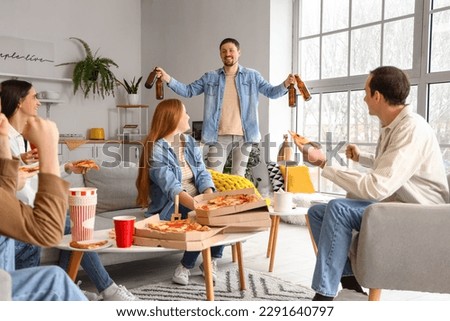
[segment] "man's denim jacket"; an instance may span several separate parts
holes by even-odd
[[[204,93],[204,106],[202,136],[202,143],[217,143],[219,123],[221,114],[225,83],[225,73],[223,67],[214,71],[207,72],[199,79],[188,85],[181,83],[172,77],[168,85],[177,94],[184,97],[190,97],[199,95]],[[273,86],[264,79],[258,71],[240,66],[235,79],[240,105],[242,126],[244,133],[244,142],[258,143],[262,137],[259,130],[258,109],[258,94],[260,93],[269,98],[277,98],[282,96],[288,92],[283,83],[277,86]]]
[[[215,190],[211,175],[207,170],[204,164],[200,147],[196,141],[190,135],[183,135],[186,142],[185,149],[185,164],[180,164],[174,151],[166,140],[160,139],[154,143],[153,152],[150,158],[150,165],[149,174],[151,183],[150,188],[150,202],[149,207],[146,213],[147,217],[159,212],[161,220],[170,220],[171,214],[174,213],[174,204],[175,196],[179,194],[183,189],[181,183],[182,177],[181,166],[190,166],[193,173],[194,183],[199,193],[202,193],[208,188]],[[180,213],[187,214],[188,209],[180,206]]]

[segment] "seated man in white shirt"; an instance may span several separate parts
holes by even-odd
[[[296,142],[308,162],[323,168],[322,175],[347,191],[347,198],[333,200],[326,204],[315,205],[309,209],[308,216],[311,230],[318,248],[317,259],[312,282],[312,289],[317,292],[313,299],[318,301],[333,300],[341,281],[343,288],[364,293],[353,275],[348,256],[353,230],[359,231],[365,210],[371,203],[392,201],[408,203],[431,204],[445,204],[449,197],[449,190],[442,156],[438,141],[431,126],[420,116],[412,111],[406,103],[410,88],[410,84],[406,74],[395,67],[386,66],[377,68],[370,73],[365,84],[365,100],[370,114],[379,118],[381,125],[381,132],[375,155],[363,154],[354,144],[347,145],[346,157],[371,169],[364,173],[353,170],[331,166],[320,149]]]

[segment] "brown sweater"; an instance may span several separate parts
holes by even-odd
[[[59,243],[63,235],[66,214],[68,205],[67,199],[69,183],[54,175],[41,173],[39,174],[39,184],[33,208],[20,202],[16,197],[16,189],[19,161],[17,160],[0,159],[0,234],[22,241],[42,246],[52,246]]]

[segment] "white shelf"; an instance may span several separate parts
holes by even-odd
[[[64,101],[60,100],[43,99],[38,99],[41,103],[46,104],[57,104],[64,103]]]
[[[72,82],[72,79],[68,78],[45,77],[39,76],[24,75],[22,74],[4,73],[0,72],[0,77],[20,78],[27,79],[42,80],[56,82]]]

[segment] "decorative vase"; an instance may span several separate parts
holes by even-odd
[[[128,94],[128,104],[131,105],[139,105],[139,95],[137,94]]]

